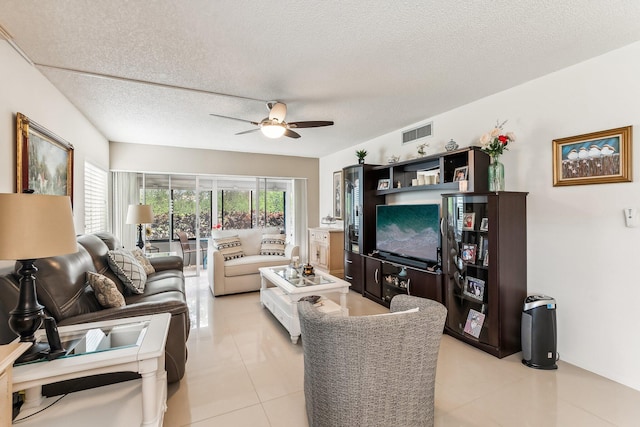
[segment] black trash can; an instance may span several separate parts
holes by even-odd
[[[521,325],[521,330],[522,348],[523,356],[522,363],[533,368],[550,370],[557,369],[557,340],[556,317],[556,301],[551,297],[543,295],[530,295],[525,299]]]

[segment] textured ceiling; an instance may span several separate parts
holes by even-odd
[[[635,0],[601,1],[597,0],[481,1],[477,0],[355,1],[254,1],[72,0],[59,1],[1,0],[0,24],[46,77],[111,141],[320,157],[401,128],[485,96],[640,40],[640,2]],[[270,140],[258,132],[239,136],[233,134],[253,128],[248,124],[209,116],[209,112],[258,122],[268,114],[263,101],[278,100],[288,105],[287,121],[334,120],[334,127],[298,130],[303,138]],[[249,98],[244,99],[84,75],[60,69],[71,69]]]

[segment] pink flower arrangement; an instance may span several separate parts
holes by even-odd
[[[222,229],[222,225],[220,223],[216,223],[218,224],[212,225],[212,230],[218,230]]]

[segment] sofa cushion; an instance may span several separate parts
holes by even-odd
[[[126,304],[122,294],[112,280],[105,276],[97,273],[87,272],[87,281],[88,283],[94,291],[96,298],[102,307],[108,308],[121,307]]]
[[[253,274],[259,274],[259,268],[264,267],[270,267],[281,266],[288,261],[281,256],[275,255],[254,255],[252,256],[246,256],[242,258],[226,261],[224,267],[224,273],[225,277],[239,276]]]
[[[144,254],[141,249],[137,248],[136,248],[131,251],[131,252],[143,268],[148,277],[149,274],[155,273],[155,269],[148,259]]]
[[[285,256],[285,247],[286,243],[285,240],[286,236],[282,234],[263,234],[262,237],[260,255],[274,255]]]
[[[143,294],[147,276],[143,268],[133,255],[129,251],[122,249],[116,249],[108,251],[108,262],[110,267],[120,279],[129,291],[135,294]]]
[[[222,254],[225,261],[243,257],[244,255],[242,244],[238,236],[232,236],[226,237],[215,238],[211,240],[215,248]]]
[[[212,231],[212,240],[222,237],[238,236],[240,240],[243,248],[244,256],[255,255],[259,255],[261,246],[262,236],[264,234],[278,234],[279,230],[278,227],[269,227],[267,228],[241,229],[225,230],[220,230]]]

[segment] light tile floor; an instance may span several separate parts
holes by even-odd
[[[168,409],[165,415],[164,426],[269,427],[307,427],[303,388],[303,358],[301,341],[296,345],[291,344],[288,333],[259,302],[259,292],[213,298],[208,288],[205,275],[187,278],[187,290],[191,313],[192,327],[188,343],[189,353],[186,376],[179,383],[169,385]],[[557,371],[542,371],[525,367],[520,361],[521,355],[517,354],[500,360],[444,334],[442,341],[436,378],[436,426],[640,426],[640,392],[634,390],[561,361]],[[385,308],[351,291],[348,297],[349,315],[362,315],[386,312]]]

